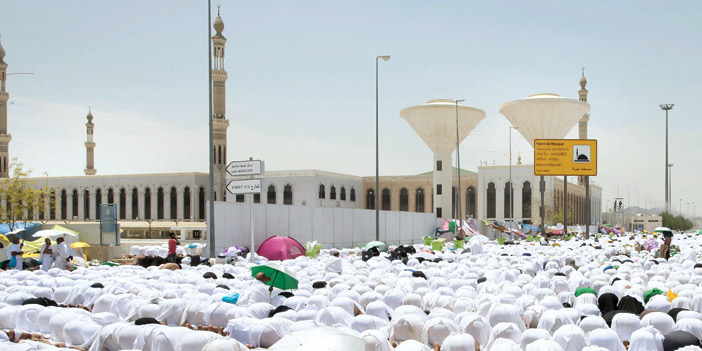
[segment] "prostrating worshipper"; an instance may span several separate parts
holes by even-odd
[[[41,246],[40,250],[41,266],[42,271],[48,271],[52,267],[53,261],[52,243],[50,238],[45,238],[45,243]]]
[[[13,236],[12,243],[8,249],[8,254],[11,258],[11,262],[12,267],[11,268],[21,271],[23,270],[23,266],[22,249],[24,242],[20,243],[19,238]],[[12,265],[12,262],[14,262],[14,265]]]
[[[699,347],[702,346],[699,339],[690,333],[685,331],[675,331],[666,335],[663,341],[663,351],[673,351],[678,350],[686,346],[695,346]]]
[[[248,306],[253,304],[262,302],[269,303],[271,302],[271,292],[273,291],[273,287],[271,285],[270,287],[265,284],[272,279],[268,277],[262,272],[259,272],[251,282],[244,290],[241,299],[240,305],[244,306]]]
[[[328,258],[327,263],[325,267],[325,271],[327,272],[342,273],[343,262],[342,261],[340,257],[339,259],[339,251],[333,249],[330,253],[331,257]]]
[[[165,269],[174,271],[182,268],[180,264],[173,262],[170,262],[163,264],[158,268],[162,270]]]

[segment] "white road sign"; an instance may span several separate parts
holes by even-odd
[[[247,161],[236,161],[230,162],[226,168],[226,171],[232,176],[240,176],[255,175],[259,175],[263,173],[263,161],[259,160],[251,160]]]
[[[262,185],[262,179],[243,179],[241,180],[234,180],[230,181],[227,185],[227,190],[232,194],[252,194],[261,193]]]

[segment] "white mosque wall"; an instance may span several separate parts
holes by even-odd
[[[267,238],[274,235],[291,236],[303,244],[315,240],[326,248],[337,247],[337,248],[361,246],[375,239],[375,211],[362,209],[282,205],[254,204],[254,228],[255,246],[257,247]],[[420,243],[424,236],[433,234],[437,225],[437,221],[433,213],[424,213],[380,211],[380,240],[392,244]],[[215,220],[216,250],[220,253],[224,248],[236,245],[249,247],[251,239],[250,222],[250,203],[215,202]]]

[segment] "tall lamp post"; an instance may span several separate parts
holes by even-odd
[[[461,210],[461,173],[460,158],[459,135],[458,112],[458,103],[466,100],[464,99],[455,99],[456,125],[456,147],[457,157],[456,155],[457,163],[457,174],[458,188],[456,192],[456,217],[459,221],[458,224],[459,230],[459,234],[463,232],[462,228],[463,218]]]
[[[382,55],[376,56],[375,62],[376,64],[376,180],[375,199],[376,221],[376,241],[380,241],[379,228],[379,199],[380,195],[379,188],[379,147],[378,120],[379,122],[378,113],[378,60],[379,58],[387,62],[390,58],[390,55]]]
[[[665,135],[665,162],[666,166],[665,185],[665,205],[666,211],[670,211],[669,183],[668,170],[669,165],[668,156],[668,111],[673,108],[674,104],[660,104],[660,108],[665,111],[666,116]]]
[[[509,180],[510,184],[509,189],[509,197],[510,205],[509,203],[510,231],[510,235],[512,234],[511,231],[513,227],[513,192],[512,169],[512,129],[518,129],[518,126],[510,126],[509,129]]]

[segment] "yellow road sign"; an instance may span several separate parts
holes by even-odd
[[[538,176],[597,176],[597,140],[589,139],[536,139],[534,142],[534,174]]]

